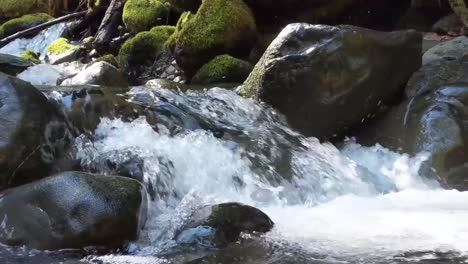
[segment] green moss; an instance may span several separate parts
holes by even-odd
[[[0,38],[3,38],[11,35],[19,31],[21,31],[43,23],[53,19],[52,17],[48,15],[43,13],[38,13],[40,14],[26,15],[25,15],[21,17],[12,19],[6,22],[2,25],[0,27]]]
[[[148,30],[153,27],[157,25],[165,24],[168,18],[170,7],[169,5],[164,4],[157,0],[127,0],[123,12],[123,21],[126,26],[130,29],[135,32],[140,32]]]
[[[161,1],[170,4],[174,10],[180,13],[184,12],[185,11],[189,11],[196,12],[200,6],[201,4],[201,0],[165,0]]]
[[[192,79],[192,83],[201,84],[217,83],[226,82],[243,82],[247,77],[250,72],[253,68],[253,66],[246,62],[228,55],[221,55],[216,57],[208,63],[203,66]]]
[[[11,18],[18,17],[27,14],[38,12],[47,12],[47,0],[0,0],[0,17]]]
[[[68,40],[64,38],[60,38],[55,41],[47,48],[47,52],[58,55],[58,54],[62,54],[68,51],[74,51],[79,49],[77,46],[70,44]]]
[[[111,54],[107,54],[107,55],[102,56],[96,59],[96,62],[102,62],[100,61],[106,62],[118,68],[119,66],[118,62],[115,56]]]
[[[184,46],[188,46],[194,49],[204,49],[219,45],[223,45],[227,42],[235,42],[243,33],[256,32],[256,25],[252,13],[242,0],[203,0],[202,6],[193,19],[190,19],[184,26],[177,39],[177,45]]]
[[[173,51],[175,47],[176,43],[176,39],[178,34],[182,29],[184,24],[189,20],[194,17],[194,13],[193,15],[192,13],[187,11],[187,12],[182,13],[179,19],[175,28],[175,31],[166,42],[165,45],[166,48]]]
[[[134,37],[126,41],[122,46],[119,53],[119,58],[120,64],[125,67],[132,66],[140,64],[144,64],[148,62],[153,62],[157,57],[164,49],[164,44],[167,40],[175,31],[175,27],[171,26],[159,26],[153,28],[149,31],[139,33]]]
[[[110,4],[111,0],[89,0],[87,4],[89,14],[96,11],[101,8],[108,6]]]
[[[39,58],[39,54],[38,54],[31,50],[29,50],[25,52],[21,55],[21,58],[26,59],[32,62],[32,63],[39,64],[40,62]]]

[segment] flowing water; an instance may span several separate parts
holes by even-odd
[[[143,117],[127,122],[117,119],[102,119],[93,136],[83,135],[76,139],[77,157],[81,159],[83,167],[105,174],[109,172],[108,164],[126,164],[136,161],[140,163],[145,184],[153,189],[154,201],[150,200],[147,224],[138,241],[133,242],[125,252],[103,255],[90,251],[84,253],[71,251],[49,252],[33,251],[23,248],[0,247],[0,263],[70,264],[85,263],[139,264],[160,263],[250,263],[254,264],[293,263],[468,263],[468,193],[442,189],[436,181],[418,173],[420,166],[428,156],[424,152],[414,156],[393,152],[380,146],[363,147],[348,139],[339,149],[331,144],[304,137],[288,127],[283,118],[270,108],[250,100],[239,97],[235,92],[218,88],[202,91],[177,92],[158,88],[136,87],[123,96],[132,104],[144,106],[159,114],[159,123],[150,123]],[[194,209],[201,205],[220,202],[242,202],[259,208],[269,215],[275,223],[274,230],[262,236],[243,235],[241,240],[223,249],[181,248],[172,237]],[[21,78],[43,84],[54,83],[64,69],[54,68],[50,76],[39,66],[21,74]],[[3,48],[15,54],[30,44],[19,42]],[[62,102],[64,108],[70,107],[70,97],[53,92],[53,99]],[[42,41],[31,49],[44,50],[41,46],[55,36],[40,34]],[[37,80],[38,71],[43,79]]]
[[[315,138],[305,138],[291,130],[280,117],[271,109],[238,96],[232,91],[216,88],[207,91],[179,93],[157,88],[152,89],[137,87],[127,94],[129,101],[149,107],[180,124],[183,129],[173,131],[161,124],[156,130],[143,117],[128,123],[120,120],[102,119],[93,141],[83,136],[77,140],[78,154],[84,165],[98,167],[105,160],[121,163],[137,157],[144,161],[144,181],[155,186],[158,202],[151,202],[147,227],[140,240],[131,246],[131,253],[86,258],[111,263],[406,263],[410,262],[431,263],[465,263],[464,255],[468,253],[468,193],[442,189],[435,181],[418,174],[418,168],[428,155],[422,153],[414,157],[393,152],[380,146],[363,147],[350,140],[339,150],[331,144],[318,142]],[[177,243],[172,240],[174,233],[193,209],[200,205],[228,201],[242,202],[260,208],[274,220],[275,228],[269,233],[260,237],[245,236],[240,242],[218,251],[187,253],[177,249]]]

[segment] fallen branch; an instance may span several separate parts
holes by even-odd
[[[0,40],[0,48],[1,48],[9,43],[14,40],[23,37],[36,33],[45,29],[53,25],[70,20],[76,18],[78,18],[83,16],[88,12],[86,11],[82,11],[80,12],[74,13],[60,17],[56,19],[50,21],[31,28],[18,32],[8,37],[4,38]]]

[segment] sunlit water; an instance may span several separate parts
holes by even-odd
[[[446,258],[462,263],[464,254],[468,253],[468,193],[441,189],[435,180],[427,179],[417,173],[427,155],[423,153],[413,157],[393,152],[379,146],[362,147],[349,140],[340,151],[331,144],[321,144],[314,138],[304,138],[287,127],[279,116],[271,109],[239,97],[235,93],[221,89],[214,89],[204,92],[175,93],[160,89],[135,88],[128,94],[129,100],[139,104],[149,106],[162,113],[170,113],[167,117],[184,124],[186,129],[174,134],[162,125],[156,131],[142,118],[127,123],[120,120],[103,119],[93,141],[85,137],[78,139],[79,155],[85,165],[100,168],[105,160],[124,162],[135,155],[144,160],[145,182],[150,182],[157,188],[158,202],[150,203],[150,216],[147,229],[131,255],[111,255],[97,258],[109,263],[153,263],[169,261],[162,257],[176,247],[172,236],[193,209],[200,205],[219,202],[236,201],[256,206],[268,214],[275,223],[275,229],[256,241],[264,244],[261,249],[267,257],[260,257],[244,248],[233,258],[217,256],[219,263],[244,263],[234,261],[243,255],[254,263],[308,263],[313,260],[319,263],[393,263],[397,261],[423,261]],[[272,251],[279,252],[274,258],[269,255]],[[222,137],[213,131],[224,131]]]

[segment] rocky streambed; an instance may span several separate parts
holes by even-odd
[[[468,38],[463,36],[463,21],[448,13],[448,5],[398,4],[389,9],[388,3],[357,5],[351,1],[310,2],[298,9],[282,1],[193,1],[89,1],[87,6],[72,3],[67,8],[88,9],[71,19],[15,39],[7,37],[55,20],[50,15],[29,15],[47,7],[36,1],[22,10],[0,2],[0,37],[0,216],[0,263],[32,263],[126,263],[328,263],[465,263],[468,257],[467,152],[466,140]],[[416,23],[414,11],[435,18]],[[391,16],[381,21],[382,10],[390,10]],[[362,8],[377,14],[362,15]],[[355,25],[332,25],[347,22]],[[440,35],[420,31],[437,31]]]

